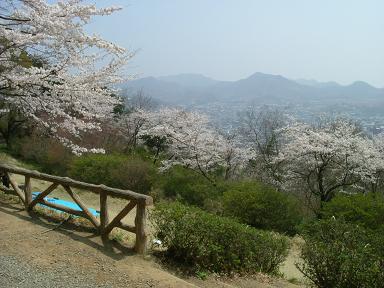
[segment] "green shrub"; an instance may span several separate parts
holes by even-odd
[[[340,194],[333,198],[331,202],[325,204],[322,210],[322,218],[327,219],[334,217],[337,219],[342,219],[348,222],[357,224],[370,229],[376,230],[384,228],[384,198],[382,194],[367,193],[369,194],[360,194],[350,195]]]
[[[258,182],[242,182],[233,184],[223,195],[223,215],[237,218],[239,221],[260,229],[272,230],[292,235],[296,233],[296,227],[302,219],[302,213],[299,207],[298,201],[290,195],[277,191],[273,188]]]
[[[165,197],[173,199],[178,199],[184,203],[201,207],[205,207],[206,202],[210,202],[211,199],[215,199],[219,197],[220,193],[218,190],[218,186],[215,186],[205,178],[194,171],[179,166],[175,166],[168,171],[162,176],[163,182],[161,185],[163,188]]]
[[[205,212],[200,209],[183,205],[178,202],[168,204],[161,204],[157,205],[151,215],[151,220],[155,228],[157,238],[161,240],[163,244],[167,249],[166,256],[170,259],[182,263],[194,271],[208,271],[229,274],[235,272],[253,273],[258,272],[264,272],[273,274],[278,272],[279,265],[284,261],[289,249],[289,243],[287,238],[276,233],[260,231],[248,226],[239,223],[232,219],[218,216]]]
[[[302,248],[301,256],[304,262],[296,266],[318,287],[324,288],[335,287],[339,288],[362,287],[383,287],[384,275],[384,245],[383,236],[378,234],[370,234],[364,229],[356,225],[347,223],[337,220],[331,220],[318,221],[306,226],[303,233],[305,243]]]
[[[96,184],[104,184],[108,186],[124,189],[129,189],[139,193],[148,193],[151,188],[154,170],[151,163],[134,156],[129,156],[116,154],[110,155],[94,154],[90,154],[75,158],[71,165],[69,173],[71,177],[83,181]]]

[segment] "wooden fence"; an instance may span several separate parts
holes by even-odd
[[[141,254],[145,254],[147,246],[146,217],[146,207],[153,204],[152,197],[145,195],[136,193],[131,191],[112,188],[102,185],[96,185],[73,180],[67,177],[60,177],[3,164],[0,164],[0,171],[3,175],[7,175],[14,192],[21,200],[24,204],[27,211],[31,211],[36,204],[40,203],[49,207],[71,214],[89,219],[92,224],[97,228],[102,237],[106,236],[111,232],[113,228],[117,227],[136,234],[135,251]],[[95,217],[84,204],[78,195],[70,188],[76,188],[90,191],[100,196],[100,218]],[[68,194],[81,209],[80,211],[71,208],[46,201],[44,198],[57,188],[60,184]],[[107,200],[108,196],[128,200],[128,203],[110,222],[109,217]],[[47,181],[52,183],[48,188],[33,199],[32,198],[32,192],[31,179],[37,179]],[[136,206],[136,215],[134,225],[128,225],[121,222],[122,219]],[[26,179],[22,190],[17,182],[12,178],[13,174],[23,175]],[[0,189],[5,191],[7,189]]]

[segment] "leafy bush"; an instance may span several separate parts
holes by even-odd
[[[69,172],[70,176],[79,180],[96,184],[104,184],[108,186],[124,189],[129,189],[139,193],[148,193],[151,188],[154,169],[150,163],[134,156],[129,156],[116,154],[110,155],[90,154],[88,155],[80,156],[73,161]]]
[[[156,231],[156,237],[161,240],[163,244],[167,249],[166,256],[196,271],[208,271],[229,274],[233,272],[241,272],[252,273],[256,272],[277,273],[279,266],[284,260],[288,252],[289,243],[287,238],[276,233],[260,231],[248,226],[239,223],[232,219],[218,216],[205,212],[198,208],[189,207],[174,201],[174,203],[157,205],[151,215],[152,222]]]
[[[378,234],[370,234],[365,230],[359,226],[332,219],[315,222],[305,227],[303,235],[305,242],[302,248],[301,256],[303,260],[303,264],[297,264],[298,268],[318,287],[324,288],[335,287],[339,288],[362,287],[383,287],[384,275],[384,238]]]
[[[170,198],[177,199],[187,204],[193,205],[201,207],[205,207],[207,202],[211,202],[209,200],[218,198],[220,194],[218,187],[219,186],[215,186],[202,176],[193,171],[179,166],[175,166],[165,173],[162,178],[163,180],[162,186],[164,191],[164,197]]]
[[[328,219],[334,216],[337,219],[342,219],[348,222],[357,224],[367,228],[375,230],[384,228],[384,197],[380,194],[368,193],[370,194],[338,195],[330,202],[326,203],[322,211],[322,216],[324,219]]]
[[[233,184],[223,195],[223,211],[224,215],[237,218],[239,221],[260,229],[272,230],[293,235],[296,231],[296,227],[302,219],[302,214],[297,200],[291,196],[277,191],[273,188],[258,182],[241,182]]]

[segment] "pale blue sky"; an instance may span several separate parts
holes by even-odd
[[[104,1],[97,0],[98,5],[108,6],[112,4],[124,7],[123,11],[117,13],[110,17],[100,17],[94,20],[89,29],[129,49],[140,50],[131,63],[129,71],[143,76],[156,76],[191,72],[200,73],[221,80],[235,80],[246,77],[255,72],[260,72],[283,75],[289,78],[311,78],[323,81],[334,80],[346,85],[356,80],[366,81],[376,86],[384,87],[384,0],[116,0]]]

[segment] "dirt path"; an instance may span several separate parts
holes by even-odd
[[[298,287],[282,280],[270,278],[262,275],[251,278],[225,279],[219,279],[212,277],[204,281],[194,278],[182,279],[165,270],[149,256],[147,260],[133,253],[131,247],[126,247],[114,241],[103,242],[94,232],[77,229],[73,224],[65,224],[55,229],[57,223],[50,222],[40,217],[26,213],[21,205],[12,198],[5,197],[0,195],[0,281],[1,287],[173,287],[264,287]]]
[[[84,282],[88,281],[97,285],[105,285],[109,283],[109,287],[197,287],[156,267],[156,263],[133,254],[130,248],[124,247],[113,241],[105,245],[99,237],[90,232],[77,231],[70,225],[64,225],[54,230],[50,230],[56,227],[57,223],[49,222],[37,217],[32,217],[24,211],[20,211],[21,206],[0,199],[0,255],[22,259],[32,267],[37,268],[40,272],[44,271],[48,274],[61,272],[68,275],[68,271],[73,271],[73,277],[79,277]],[[29,279],[19,279],[27,283]]]

